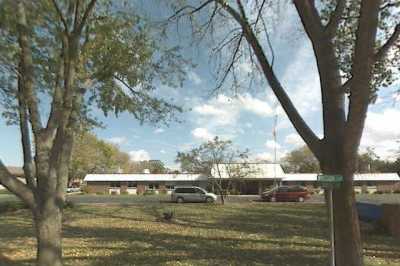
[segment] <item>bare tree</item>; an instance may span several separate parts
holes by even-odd
[[[231,187],[233,181],[244,178],[251,174],[251,171],[246,161],[248,157],[248,150],[241,151],[234,148],[231,140],[222,140],[216,137],[212,140],[208,141],[193,149],[187,152],[178,152],[176,162],[180,163],[182,172],[200,173],[208,177],[211,186],[216,190],[220,197],[221,203],[224,204],[227,193]]]
[[[336,265],[343,266],[358,266],[363,265],[362,245],[353,189],[353,178],[357,165],[357,153],[360,143],[369,104],[376,98],[376,92],[380,87],[390,85],[396,77],[392,69],[398,67],[400,55],[399,43],[400,27],[398,13],[399,1],[371,1],[367,0],[353,1],[349,0],[323,1],[317,6],[314,0],[297,0],[293,1],[306,35],[312,46],[317,65],[320,80],[324,137],[319,139],[299,113],[273,69],[274,55],[269,36],[266,14],[274,2],[265,0],[247,1],[203,0],[195,6],[185,3],[175,8],[175,14],[170,18],[179,20],[188,17],[192,20],[198,13],[205,12],[197,17],[207,17],[204,23],[197,24],[196,32],[203,34],[210,29],[216,29],[215,24],[224,21],[224,27],[219,33],[227,33],[212,51],[229,51],[226,62],[222,67],[217,89],[231,76],[234,86],[237,82],[238,62],[246,58],[262,73],[294,127],[318,160],[324,174],[338,174],[344,176],[344,182],[334,193]],[[233,20],[237,26],[231,26],[232,30],[225,30]],[[349,100],[348,106],[344,101],[347,96]]]

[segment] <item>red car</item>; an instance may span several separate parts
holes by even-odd
[[[272,201],[270,202],[281,201],[289,201],[304,202],[305,200],[310,198],[310,194],[307,190],[306,188],[299,186],[281,186],[268,191],[266,191],[261,194],[261,198],[266,201]]]

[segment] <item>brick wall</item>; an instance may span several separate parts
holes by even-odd
[[[400,182],[382,182],[377,184],[377,189],[378,191],[387,192],[392,192],[398,190],[400,190]]]
[[[87,187],[86,189],[88,193],[101,193],[108,194],[108,192],[109,182],[94,182],[91,181],[87,182]]]

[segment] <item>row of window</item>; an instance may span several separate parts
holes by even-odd
[[[150,190],[158,190],[160,186],[156,183],[152,184],[150,184],[146,185],[146,188]],[[120,181],[116,181],[114,182],[110,182],[110,187],[112,187],[116,188],[121,187],[121,183]],[[137,183],[135,182],[128,182],[127,187],[132,189],[136,189],[137,187]],[[173,190],[174,189],[174,185],[165,185],[165,188],[169,190]]]

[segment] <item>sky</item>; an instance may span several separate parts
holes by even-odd
[[[175,162],[177,151],[186,151],[216,136],[232,140],[238,149],[249,149],[252,160],[274,160],[274,148],[276,148],[278,160],[292,150],[304,144],[279,106],[270,88],[263,83],[263,77],[258,74],[257,79],[261,80],[260,85],[248,91],[245,86],[235,95],[228,89],[223,89],[211,96],[210,92],[216,87],[216,80],[212,73],[213,67],[210,61],[210,47],[206,42],[198,46],[193,46],[188,35],[172,33],[167,44],[181,44],[184,56],[191,59],[197,66],[187,69],[187,75],[182,88],[171,88],[160,84],[154,94],[171,100],[184,108],[185,112],[176,116],[181,122],[174,122],[167,125],[142,125],[129,114],[123,113],[117,118],[113,116],[104,117],[99,110],[94,110],[94,115],[107,127],[95,129],[94,132],[99,138],[119,146],[121,150],[128,153],[133,161],[156,159],[163,161],[166,166],[175,169],[179,167]],[[288,4],[280,12],[280,23],[274,26],[274,31],[271,35],[275,56],[274,70],[301,114],[317,135],[322,136],[322,128],[320,90],[318,74],[310,43],[305,37],[292,4]],[[370,106],[361,145],[361,151],[371,146],[382,159],[394,160],[395,151],[399,149],[400,123],[396,122],[400,116],[400,97],[392,92],[399,88],[400,82],[398,81],[390,87],[381,90],[375,104]],[[22,154],[18,128],[6,125],[5,121],[0,118],[0,159],[7,165],[22,166]],[[150,15],[162,18],[171,15],[165,10],[152,2],[140,6]],[[242,61],[239,66],[240,72],[239,77],[245,79],[252,70],[249,61]],[[276,130],[278,139],[275,143],[272,136],[275,115],[277,117]],[[183,32],[189,32],[188,25],[184,23],[180,26]]]

